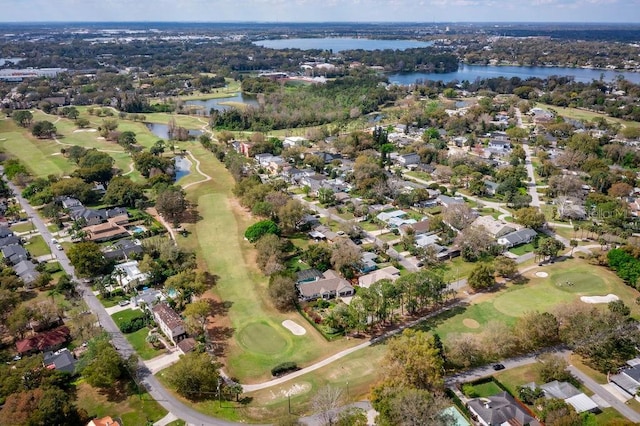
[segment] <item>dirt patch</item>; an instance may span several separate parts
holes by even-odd
[[[311,384],[305,382],[303,383],[296,383],[292,385],[287,388],[282,389],[278,391],[272,391],[270,392],[272,400],[284,398],[301,394],[308,392],[311,388]]]
[[[468,318],[467,318],[463,320],[463,325],[467,327],[467,328],[476,329],[480,327],[480,324],[476,320]]]
[[[547,272],[539,271],[535,273],[535,276],[539,278],[546,278],[548,277],[548,273]]]

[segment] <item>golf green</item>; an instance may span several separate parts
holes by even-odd
[[[572,271],[554,273],[551,277],[551,281],[558,289],[566,292],[590,295],[595,292],[594,296],[608,293],[609,287],[603,278],[592,273],[588,273]]]
[[[266,323],[258,322],[254,323],[250,323],[239,331],[237,338],[242,346],[249,351],[267,355],[273,355],[278,354],[286,350],[289,342],[282,337],[275,329]]]

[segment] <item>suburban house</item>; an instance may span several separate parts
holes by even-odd
[[[77,361],[74,355],[66,348],[64,348],[54,352],[50,351],[46,352],[45,351],[43,363],[46,369],[53,369],[64,372],[73,373],[75,369],[75,365]]]
[[[444,207],[447,208],[454,205],[459,204],[464,204],[464,200],[460,197],[451,197],[444,195],[439,195],[437,198],[437,202]]]
[[[11,230],[6,226],[0,226],[0,238],[5,238],[9,236],[13,236],[14,234],[12,230]]]
[[[335,271],[331,270],[327,270],[323,274],[322,278],[319,278],[313,281],[309,281],[296,284],[299,294],[301,299],[305,301],[319,299],[329,299],[335,297],[349,297],[355,295],[355,290],[348,281],[343,278]]]
[[[2,237],[0,237],[0,248],[2,248],[13,245],[17,245],[21,244],[21,240],[17,237],[12,234]]]
[[[20,245],[11,245],[2,247],[1,251],[4,257],[11,265],[15,265],[25,260],[29,260],[29,253]]]
[[[388,279],[394,281],[400,277],[400,270],[392,266],[387,266],[387,267],[374,271],[366,275],[360,276],[358,279],[358,283],[360,287],[368,288],[374,283],[384,279]]]
[[[161,302],[151,308],[152,313],[157,324],[165,335],[175,344],[181,340],[187,337],[183,321],[179,314],[174,311],[168,304]]]
[[[507,222],[503,220],[495,219],[492,216],[489,215],[485,216],[479,216],[472,222],[471,226],[478,227],[483,227],[495,240],[506,235],[517,231],[523,228],[522,226],[514,223]]]
[[[420,163],[420,156],[416,153],[408,153],[410,154],[405,154],[397,156],[397,163],[403,166],[415,165]]]
[[[499,394],[485,398],[478,398],[470,400],[467,405],[472,415],[476,416],[478,423],[484,426],[500,426],[505,425],[522,426],[526,425],[533,426],[541,426],[540,422],[522,406],[516,402],[514,398],[506,392],[501,392]]]
[[[114,420],[109,416],[106,416],[99,419],[94,419],[89,422],[86,426],[121,426],[119,425],[121,424]]]
[[[369,252],[364,251],[361,256],[361,260],[359,270],[362,273],[368,273],[375,270],[377,268],[377,264],[375,261],[378,257],[377,253]]]
[[[385,223],[388,223],[390,219],[396,218],[401,219],[406,218],[407,214],[407,213],[401,210],[392,210],[394,211],[382,212],[380,213],[375,217],[379,220]]]
[[[488,195],[495,195],[496,193],[496,189],[498,188],[498,184],[494,182],[489,180],[487,180],[483,181],[486,191]]]
[[[411,224],[406,224],[402,225],[399,229],[402,236],[406,236],[412,229],[415,236],[421,235],[430,232],[430,223],[431,223],[429,219],[425,219]]]
[[[498,139],[491,139],[488,144],[488,149],[492,151],[502,152],[506,152],[510,150],[511,148],[511,144],[508,140]]]
[[[36,269],[36,265],[29,260],[24,260],[13,266],[14,273],[19,276],[28,288],[29,288],[32,283],[36,281],[40,274]]]
[[[144,283],[148,278],[148,274],[140,271],[137,261],[133,260],[128,262],[122,263],[115,266],[115,270],[113,276],[123,288],[129,288],[133,282],[134,287]]]
[[[325,240],[331,242],[333,242],[340,238],[340,235],[333,231],[328,227],[324,225],[319,225],[312,230],[309,234],[309,236],[317,241]]]
[[[54,351],[59,349],[70,340],[70,331],[68,327],[64,326],[59,327],[45,332],[38,333],[28,338],[16,342],[16,348],[19,354],[21,355],[47,351]]]
[[[119,241],[118,241],[107,247],[103,251],[105,258],[109,260],[127,260],[131,257],[140,255],[144,252],[141,244],[139,240],[124,239]]]
[[[284,148],[297,146],[304,146],[308,141],[306,138],[298,136],[290,136],[285,138],[283,142],[283,146]]]
[[[302,284],[315,281],[324,278],[324,275],[319,271],[315,269],[309,269],[305,270],[301,270],[296,273],[296,284]]]
[[[507,234],[497,239],[498,244],[502,245],[509,248],[528,243],[532,241],[536,237],[537,233],[533,230],[529,228],[526,228]]]
[[[440,240],[439,236],[435,233],[423,233],[425,234],[421,234],[416,237],[416,246],[417,246],[421,248],[426,248],[430,246],[437,245],[437,243],[441,241]]]
[[[558,382],[557,380],[541,385],[540,387],[547,398],[555,398],[563,400],[574,408],[578,414],[584,412],[598,412],[600,407],[589,397],[585,394],[581,392],[571,384],[567,382]]]
[[[250,157],[250,149],[252,145],[251,143],[238,141],[232,141],[231,144],[232,148],[238,153],[248,158]]]
[[[635,358],[626,362],[630,366],[623,369],[617,374],[611,375],[609,379],[610,383],[624,395],[630,398],[636,397],[637,393],[640,389],[640,358]]]
[[[117,218],[113,218],[104,223],[88,226],[82,229],[87,233],[89,241],[102,242],[130,235],[129,231],[117,222]]]
[[[196,347],[197,343],[195,339],[191,337],[187,337],[187,338],[180,340],[177,344],[178,349],[179,349],[182,354],[186,354],[193,351]]]

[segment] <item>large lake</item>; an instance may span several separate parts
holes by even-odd
[[[389,82],[404,85],[414,84],[418,80],[440,80],[446,83],[455,80],[461,81],[466,80],[472,82],[477,79],[496,78],[501,76],[506,78],[517,77],[524,79],[532,77],[546,78],[552,76],[573,76],[575,81],[588,83],[594,80],[598,80],[602,77],[604,81],[612,81],[621,75],[629,81],[638,84],[640,83],[640,72],[620,72],[608,70],[601,70],[577,68],[555,67],[533,67],[469,65],[461,64],[458,71],[449,73],[408,73],[388,74]]]
[[[387,49],[398,50],[402,50],[410,48],[422,48],[431,46],[434,43],[414,40],[384,40],[340,37],[340,38],[326,37],[328,38],[298,38],[286,39],[264,40],[254,42],[254,44],[265,47],[275,49],[285,49],[292,48],[304,50],[311,50],[315,49],[324,50],[329,50],[336,52],[361,49],[364,50],[382,50]]]

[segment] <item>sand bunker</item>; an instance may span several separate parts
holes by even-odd
[[[469,328],[476,329],[480,327],[480,324],[476,320],[468,318],[467,318],[463,320],[463,325]]]
[[[609,294],[605,296],[583,296],[580,298],[583,302],[592,304],[607,303],[619,300],[618,296],[614,294]]]
[[[77,129],[73,131],[73,133],[88,132],[92,133],[97,131],[97,129],[89,128],[91,129]]]
[[[285,398],[291,396],[293,396],[307,392],[311,389],[311,384],[304,382],[300,383],[294,384],[288,388],[279,390],[274,392],[273,389],[270,393],[271,395],[271,399],[276,399]]]
[[[293,334],[297,336],[300,336],[306,334],[306,329],[298,324],[291,320],[286,320],[282,322],[282,325],[289,330]]]
[[[543,278],[544,278],[548,277],[548,273],[546,272],[540,271],[535,273],[536,277]]]

